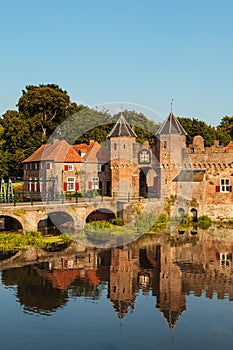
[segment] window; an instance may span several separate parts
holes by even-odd
[[[230,179],[228,178],[224,178],[220,179],[220,192],[231,192]]]
[[[164,141],[164,148],[167,148],[167,141]]]
[[[28,190],[31,191],[32,191],[32,181],[31,183],[32,179],[30,176],[29,181],[29,185]]]
[[[231,253],[223,252],[225,253],[220,253],[220,265],[223,267],[229,267],[232,259],[232,255]]]
[[[67,180],[67,191],[74,191],[75,189],[75,178],[73,177],[68,177]]]
[[[46,169],[53,169],[53,163],[51,162],[47,162],[46,165]]]
[[[98,189],[99,189],[99,177],[93,177],[92,180],[92,189],[95,189],[93,190]]]
[[[69,164],[68,167],[68,171],[73,171],[73,164]]]
[[[117,150],[117,143],[114,143],[114,150]]]
[[[150,151],[146,149],[139,151],[138,156],[138,163],[141,164],[146,164],[150,163],[151,159],[150,158]]]

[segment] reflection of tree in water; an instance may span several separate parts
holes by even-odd
[[[67,293],[62,293],[59,289],[53,288],[51,282],[40,277],[33,268],[33,265],[18,268],[14,268],[2,271],[2,282],[7,286],[17,286],[17,293],[16,295],[18,300],[24,307],[25,311],[29,311],[37,313],[45,314],[49,315],[49,314],[67,303]]]
[[[57,309],[66,305],[69,297],[81,297],[81,296],[95,300],[100,298],[101,293],[104,287],[104,284],[93,284],[88,281],[85,281],[78,277],[71,283],[67,290],[62,290],[53,286],[52,282],[39,273],[38,265],[29,265],[19,268],[13,268],[2,271],[2,281],[6,287],[17,286],[17,291],[16,296],[21,305],[23,305],[25,311],[39,313],[44,315],[48,315],[52,312],[56,311]]]

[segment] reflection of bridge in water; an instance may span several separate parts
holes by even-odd
[[[5,285],[17,285],[17,299],[25,308],[36,312],[49,313],[66,304],[69,296],[76,297],[84,296],[95,299],[99,299],[104,285],[108,284],[108,297],[119,318],[124,317],[131,308],[132,311],[140,288],[144,294],[151,293],[155,298],[155,305],[161,312],[170,328],[174,328],[180,317],[186,309],[186,298],[190,293],[199,296],[204,294],[208,298],[215,296],[220,299],[227,298],[233,301],[233,271],[232,264],[233,244],[229,236],[219,236],[214,229],[193,236],[187,232],[181,235],[177,232],[171,235],[163,234],[156,236],[146,236],[135,242],[118,248],[102,249],[87,246],[81,242],[73,244],[63,251],[54,253],[35,249],[19,253],[0,261],[0,267],[2,271],[2,280]],[[46,306],[43,296],[47,295]]]

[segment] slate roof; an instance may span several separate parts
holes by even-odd
[[[59,163],[59,162],[64,163],[62,162],[71,163],[79,163],[83,162],[83,160],[79,154],[64,140],[56,140],[52,143],[49,143],[45,145],[43,145],[38,149],[30,156],[25,160],[24,159],[23,163],[33,162],[44,161],[53,161]]]
[[[184,129],[181,124],[173,113],[171,111],[167,118],[156,133],[156,135],[165,134],[180,134],[187,135],[186,131]]]
[[[171,181],[176,182],[202,182],[204,178],[204,175],[206,171],[204,169],[200,170],[192,169],[189,169],[185,170],[181,170],[179,174]]]
[[[108,135],[108,137],[119,137],[124,136],[137,137],[137,136],[134,131],[130,126],[124,117],[122,113],[121,113],[120,117],[113,128]]]

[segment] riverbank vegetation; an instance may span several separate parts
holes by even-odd
[[[44,235],[40,232],[34,231],[30,231],[24,234],[18,233],[0,233],[0,251],[6,252],[7,251],[14,251],[23,250],[31,248],[39,248],[48,250],[56,247],[68,245],[71,241],[69,237],[63,234],[56,236],[52,236]]]

